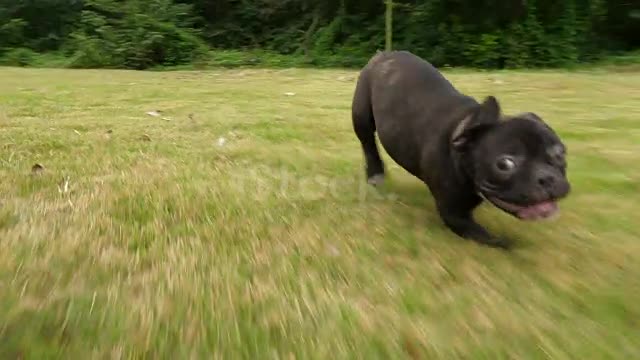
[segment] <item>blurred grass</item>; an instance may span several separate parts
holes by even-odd
[[[447,71],[447,75],[460,89],[476,97],[496,95],[507,112],[536,111],[561,134],[569,149],[569,175],[575,191],[562,205],[562,216],[552,223],[522,224],[486,205],[478,211],[479,220],[497,234],[514,238],[518,245],[512,252],[495,251],[455,237],[442,226],[426,188],[389,161],[391,182],[377,192],[364,184],[360,147],[350,127],[350,103],[357,72],[343,70],[229,70],[160,72],[86,71],[1,68],[0,79],[0,358],[325,358],[524,359],[635,358],[640,356],[640,228],[637,224],[640,183],[640,87],[640,71],[500,72]],[[60,193],[58,184],[68,175],[69,191]],[[30,173],[35,162],[46,167],[40,175]],[[159,118],[145,114],[160,109]]]

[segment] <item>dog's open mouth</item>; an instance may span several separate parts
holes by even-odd
[[[551,218],[558,213],[559,209],[556,201],[552,200],[543,201],[538,203],[524,206],[510,203],[495,197],[489,197],[488,200],[495,205],[503,210],[508,212],[522,220],[538,220]]]

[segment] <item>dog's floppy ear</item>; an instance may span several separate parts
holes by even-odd
[[[458,151],[464,151],[470,147],[476,139],[484,133],[499,123],[501,111],[500,106],[497,100],[494,96],[488,96],[481,104],[474,109],[457,125],[452,134],[451,139],[451,143],[454,149]]]

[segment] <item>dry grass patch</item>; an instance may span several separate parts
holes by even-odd
[[[490,249],[454,237],[440,222],[426,188],[389,161],[390,181],[380,190],[369,189],[363,178],[362,156],[350,122],[350,105],[356,72],[329,70],[227,70],[200,72],[164,72],[33,70],[2,68],[0,74],[0,292],[0,358],[207,358],[374,358],[475,359],[516,358],[520,359],[631,358],[640,356],[640,261],[640,228],[637,224],[640,178],[637,161],[640,150],[640,72],[447,72],[457,86],[475,96],[496,95],[507,112],[536,111],[557,129],[569,147],[569,175],[575,191],[562,205],[563,217],[552,223],[522,224],[486,205],[477,214],[494,232],[517,239],[518,246],[511,253]],[[44,165],[43,171],[31,173],[35,163]]]

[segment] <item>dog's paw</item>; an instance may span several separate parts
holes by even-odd
[[[379,186],[383,184],[384,182],[384,174],[375,174],[367,179],[367,183],[373,186]]]

